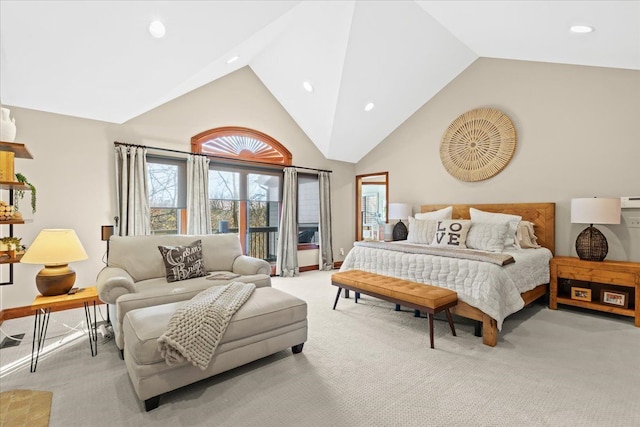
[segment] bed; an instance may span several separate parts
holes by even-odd
[[[452,219],[470,219],[469,208],[474,208],[485,212],[504,213],[521,216],[522,220],[532,222],[540,249],[505,249],[503,256],[511,255],[515,263],[507,265],[501,265],[483,260],[475,260],[421,253],[411,253],[410,244],[398,242],[390,243],[357,243],[344,260],[340,271],[355,269],[448,288],[458,292],[459,304],[450,311],[459,316],[477,321],[476,335],[482,335],[483,343],[490,346],[496,346],[499,331],[505,318],[546,294],[549,280],[549,262],[553,255],[555,236],[555,203],[515,203],[511,204],[437,205],[421,205],[421,213],[434,212],[452,205]]]

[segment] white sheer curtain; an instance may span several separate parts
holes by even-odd
[[[208,189],[209,175],[209,160],[206,156],[196,155],[189,155],[187,162],[187,234],[211,234],[211,219]]]
[[[319,205],[320,209],[319,216],[319,268],[322,270],[329,270],[333,269],[332,234],[331,209],[330,172],[320,171],[318,175],[319,189]]]
[[[115,147],[116,188],[119,222],[118,235],[145,235],[150,234],[150,218],[149,197],[147,177],[146,148],[119,145]]]
[[[281,217],[280,220],[278,245],[277,249],[276,274],[282,277],[293,277],[299,275],[299,270],[297,258],[297,245],[298,241],[297,230],[297,172],[295,168],[289,167],[284,169],[283,196]]]

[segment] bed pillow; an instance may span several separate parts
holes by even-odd
[[[534,248],[539,248],[542,246],[537,243],[537,238],[535,234],[534,227],[534,223],[527,221],[521,221],[518,226],[516,233],[516,239],[521,249]]]
[[[502,252],[505,244],[505,239],[509,229],[509,224],[505,223],[476,223],[472,222],[465,243],[468,248],[494,252]]]
[[[513,249],[519,247],[516,240],[516,233],[518,225],[522,219],[522,216],[499,213],[486,212],[473,208],[469,208],[471,221],[475,223],[506,223],[509,225],[509,229],[505,239],[504,249]]]
[[[192,278],[206,276],[202,254],[202,245],[201,240],[196,240],[189,245],[183,246],[157,246],[162,256],[165,267],[167,282],[172,282],[184,280]]]
[[[415,218],[419,220],[446,220],[452,218],[452,206],[451,206],[435,211],[423,213],[419,213],[415,214]]]
[[[465,242],[471,224],[471,220],[438,220],[436,226],[435,235],[431,245],[455,248],[466,248]]]
[[[408,231],[407,242],[410,243],[431,244],[434,238],[436,229],[437,221],[433,220],[419,220],[409,216],[409,227]]]

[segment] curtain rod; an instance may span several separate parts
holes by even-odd
[[[114,146],[124,146],[144,148],[162,151],[164,151],[182,154],[197,155],[206,157],[210,158],[219,159],[230,161],[234,161],[247,162],[239,159],[240,160],[231,159],[226,157],[200,153],[194,153],[190,152],[171,149],[157,147],[153,147],[135,144],[114,141]],[[298,169],[312,170],[312,171],[332,173],[332,170],[328,170],[306,167],[291,165],[280,165],[271,163],[256,161],[248,161],[248,162],[271,166],[275,168],[286,167],[292,167]]]

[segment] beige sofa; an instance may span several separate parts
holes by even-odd
[[[116,346],[122,351],[124,347],[122,328],[124,317],[131,310],[188,300],[203,290],[213,286],[222,285],[235,281],[254,283],[258,288],[271,286],[270,276],[271,268],[269,262],[243,255],[239,239],[236,234],[213,234],[211,235],[161,235],[139,236],[112,236],[109,242],[108,264],[97,276],[97,288],[100,299],[109,306],[110,319],[113,326]],[[165,266],[158,246],[188,245],[198,239],[202,240],[202,253],[206,272],[225,272],[241,275],[232,279],[212,280],[202,277],[167,283]]]

